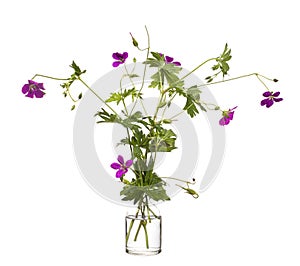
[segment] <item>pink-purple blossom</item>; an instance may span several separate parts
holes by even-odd
[[[127,160],[125,163],[123,156],[121,155],[119,155],[117,159],[118,161],[111,164],[111,168],[117,170],[116,175],[117,178],[121,178],[122,177],[128,172],[128,168],[130,168],[133,163],[133,161],[131,160]]]
[[[165,56],[165,62],[168,64],[172,63],[173,64],[177,66],[181,66],[181,63],[177,61],[174,61],[174,58],[169,56]]]
[[[42,98],[45,94],[46,93],[42,90],[45,90],[43,83],[39,83],[32,80],[28,80],[28,84],[25,84],[22,88],[22,93],[27,95],[24,96],[31,98],[35,98],[34,97],[38,98]]]
[[[177,66],[181,66],[181,63],[177,61],[174,61],[174,58],[169,56],[164,56],[164,54],[160,53],[158,54],[162,57],[163,57],[166,64],[170,64],[171,63]]]
[[[227,111],[223,111],[222,113],[222,117],[219,121],[219,123],[221,126],[228,125],[233,118],[234,113],[233,109],[234,111],[237,107],[237,106],[233,108],[232,108]]]
[[[118,67],[119,65],[124,63],[128,57],[128,53],[127,52],[119,53],[117,52],[112,54],[113,59],[117,60],[118,61],[114,61],[112,65],[114,67]]]
[[[264,98],[261,102],[261,106],[266,106],[267,108],[271,107],[274,103],[275,102],[279,102],[283,100],[283,98],[278,98],[278,97],[280,94],[280,92],[278,91],[274,93],[269,91],[267,91],[262,94],[262,95],[267,98],[265,100]]]

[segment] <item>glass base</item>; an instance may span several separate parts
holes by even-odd
[[[158,216],[150,215],[144,216],[136,214],[137,215],[127,215],[125,219],[125,249],[126,253],[134,255],[150,256],[159,254],[161,251],[161,235],[162,219],[160,215]]]
[[[160,253],[161,253],[161,249],[151,249],[149,248],[148,250],[142,249],[144,250],[132,249],[126,248],[126,253],[131,254],[129,255],[134,255],[149,256],[156,255]]]

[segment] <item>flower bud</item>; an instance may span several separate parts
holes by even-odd
[[[135,47],[138,47],[138,43],[134,37],[133,37],[131,33],[130,34],[132,38],[132,42]]]

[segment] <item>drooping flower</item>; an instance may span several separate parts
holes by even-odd
[[[228,125],[233,118],[234,113],[233,109],[234,111],[237,107],[237,106],[233,108],[232,108],[227,111],[223,111],[222,113],[222,117],[219,121],[219,123],[221,126]]]
[[[124,63],[128,57],[128,53],[127,52],[123,52],[123,54],[121,53],[115,52],[117,53],[113,53],[112,55],[113,59],[118,60],[112,63],[113,67],[118,67],[119,65]]]
[[[46,93],[42,91],[45,90],[43,83],[38,83],[32,80],[28,80],[28,84],[25,84],[22,88],[22,93],[27,95],[24,96],[31,98],[35,98],[34,97],[38,98],[42,98],[45,94]]]
[[[118,161],[111,164],[111,168],[112,168],[119,171],[116,172],[116,177],[119,178],[123,177],[128,171],[128,167],[129,169],[133,163],[133,161],[131,160],[127,160],[125,164],[124,159],[122,155],[119,155],[117,159]]]
[[[268,108],[272,106],[274,103],[275,102],[279,102],[283,100],[283,98],[278,98],[278,97],[280,94],[280,92],[278,91],[274,93],[269,91],[267,91],[262,94],[262,95],[267,98],[265,100],[264,98],[261,102],[261,106],[265,106],[264,105]]]
[[[170,64],[171,63],[177,66],[181,66],[181,63],[177,61],[174,62],[174,58],[169,56],[165,56],[165,60],[166,64]]]

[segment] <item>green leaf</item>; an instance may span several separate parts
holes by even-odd
[[[199,112],[192,97],[188,95],[187,95],[186,99],[186,103],[183,109],[184,110],[188,111],[187,112],[190,116],[192,118],[198,114]]]
[[[175,146],[175,142],[177,137],[175,133],[170,129],[166,129],[160,128],[162,129],[159,129],[155,136],[154,136],[150,142],[149,147],[150,151],[153,152],[169,152],[176,148]]]
[[[114,102],[114,101],[118,104],[120,103],[122,99],[122,95],[119,93],[111,93],[111,96],[105,101],[108,102]]]
[[[165,188],[164,188],[162,183],[159,183],[152,186],[148,186],[146,192],[146,194],[149,198],[154,200],[155,201],[163,201],[170,200],[170,199],[166,192]]]
[[[99,116],[102,120],[96,122],[99,123],[105,123],[103,122],[112,123],[120,123],[119,119],[118,119],[116,114],[109,114],[105,109],[101,108],[102,111],[97,112],[95,115],[95,116]]]
[[[196,101],[199,101],[200,100],[200,96],[201,90],[196,86],[198,85],[194,85],[187,89],[187,95],[191,97]]]
[[[161,53],[155,52],[151,52],[152,56],[156,59],[160,61],[164,61],[163,60],[164,57],[159,54]]]
[[[133,154],[135,158],[137,158],[141,159],[143,155],[141,148],[138,146],[133,146]]]
[[[72,64],[69,66],[74,70],[74,74],[72,74],[78,77],[81,77],[79,76],[87,71],[85,70],[82,71],[79,66],[74,62],[76,61],[72,61]]]

